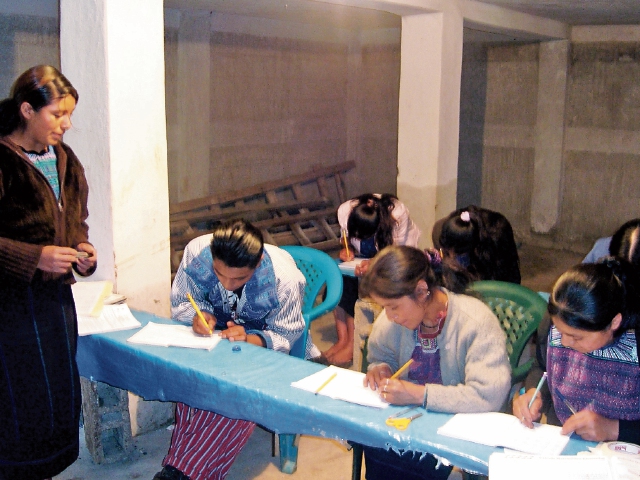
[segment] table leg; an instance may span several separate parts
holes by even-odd
[[[297,467],[298,448],[300,435],[296,434],[278,434],[279,441],[280,461],[280,468],[283,473],[292,474],[296,471]]]

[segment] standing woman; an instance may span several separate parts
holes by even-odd
[[[469,275],[455,262],[441,259],[435,250],[426,253],[413,247],[391,246],[380,252],[372,262],[360,285],[361,294],[368,295],[384,309],[375,321],[368,345],[369,368],[364,383],[379,392],[383,400],[396,405],[421,405],[426,409],[438,412],[463,413],[498,411],[506,400],[510,387],[510,367],[507,355],[505,336],[496,317],[487,306],[478,299],[463,294]],[[409,450],[396,451],[364,446],[367,480],[407,480],[446,479],[452,467],[437,467],[436,457]],[[407,371],[397,379],[390,378],[410,359],[414,360]]]
[[[337,214],[341,230],[345,232],[351,245],[350,249],[343,248],[340,253],[340,260],[350,262],[355,256],[367,259],[356,267],[355,276],[360,277],[366,273],[369,261],[377,252],[390,245],[407,245],[416,247],[421,233],[418,227],[411,219],[407,207],[392,194],[363,194],[344,203],[339,208]],[[354,307],[358,297],[358,278],[343,276],[343,294],[339,304],[334,311],[338,341],[324,353],[329,363],[345,367],[352,363],[354,335]]]
[[[63,135],[71,126],[71,118],[79,94],[66,78],[53,66],[35,66],[19,76],[12,87],[11,96],[0,103],[0,406],[0,479],[38,480],[56,475],[73,463],[78,455],[80,388],[76,363],[77,325],[71,285],[74,281],[72,268],[80,275],[90,275],[96,269],[97,251],[88,241],[87,210],[88,188],[83,168],[72,150],[62,142]]]

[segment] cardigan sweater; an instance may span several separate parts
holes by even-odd
[[[442,384],[426,384],[427,408],[435,411],[451,413],[474,413],[500,410],[507,398],[511,385],[511,371],[506,348],[506,338],[495,316],[487,306],[479,300],[470,296],[455,294],[444,289],[448,297],[448,310],[442,333],[437,337],[440,354],[440,364]],[[386,363],[394,373],[410,358],[416,344],[414,332],[390,321],[383,310],[374,323],[368,346],[369,368]],[[406,371],[400,378],[407,380]]]
[[[87,210],[88,187],[82,166],[72,150],[65,143],[55,147],[57,157],[61,192],[58,200],[46,178],[31,162],[18,146],[5,138],[0,140],[0,284],[7,282],[30,282],[37,275],[46,280],[57,278],[62,275],[36,270],[44,246],[51,245],[70,247],[75,248],[79,243],[88,242]],[[71,271],[63,275],[65,283],[73,283],[73,275]],[[93,274],[94,268],[84,275]]]

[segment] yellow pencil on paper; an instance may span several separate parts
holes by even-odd
[[[409,359],[403,366],[390,377],[390,379],[395,379],[401,375],[413,362],[413,359]]]
[[[342,237],[344,245],[346,251],[347,259],[350,255],[350,253],[348,245],[347,233],[346,230],[342,230]]]
[[[336,377],[337,373],[333,373],[315,392],[315,395],[319,395],[317,394],[325,387]]]
[[[209,332],[210,336],[213,333],[208,324],[204,316],[192,297],[190,293],[187,293],[186,295],[196,312],[196,313],[204,326],[206,327]]]

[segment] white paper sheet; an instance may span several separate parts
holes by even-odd
[[[364,373],[357,372],[333,366],[330,366],[322,370],[291,384],[293,387],[315,393],[319,387],[335,373],[337,375],[317,394],[352,403],[379,408],[387,408],[389,404],[381,400],[377,391],[373,391],[368,387],[363,386]]]
[[[611,471],[609,463],[606,458],[597,456],[541,456],[522,454],[500,453],[493,453],[489,460],[489,479],[495,480],[617,480]]]
[[[78,334],[81,336],[99,333],[131,329],[140,327],[141,323],[134,317],[126,304],[118,304],[116,305],[105,305],[99,317],[85,316],[78,316]]]
[[[363,258],[354,258],[356,259],[350,261],[339,263],[338,266],[341,271],[345,273],[348,273],[352,275],[355,275],[355,268],[363,261],[367,259]]]
[[[522,452],[540,455],[559,455],[569,441],[569,435],[561,435],[561,427],[534,423],[534,428],[530,429],[523,425],[516,416],[495,412],[467,414],[457,414],[437,430],[439,434],[472,442],[497,447],[505,447]]]
[[[211,350],[220,342],[220,336],[215,333],[211,336],[201,336],[194,333],[191,326],[181,325],[168,325],[149,322],[143,329],[126,340],[130,343],[170,347],[171,346]]]

